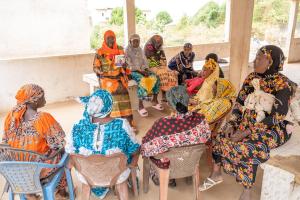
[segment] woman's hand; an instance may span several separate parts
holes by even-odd
[[[197,105],[198,104],[196,100],[192,99],[190,99],[189,102],[190,105]]]
[[[251,131],[250,130],[240,131],[242,130],[237,130],[232,136],[231,134],[230,140],[234,142],[238,142],[242,140],[251,134]]]

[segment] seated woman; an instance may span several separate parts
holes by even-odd
[[[115,59],[116,59],[117,55],[123,55],[124,53],[122,47],[118,46],[116,42],[116,37],[113,31],[109,30],[104,33],[104,40],[101,48],[98,49],[94,59],[93,69],[97,76],[99,80],[99,87],[108,91],[112,94],[114,100],[114,104],[113,109],[111,113],[111,117],[119,117],[126,118],[133,127],[133,118],[130,100],[128,90],[128,75],[130,74],[130,70],[126,67],[126,63],[124,61],[123,66],[117,66]]]
[[[202,72],[198,74],[198,77],[186,80],[185,81],[187,88],[188,94],[191,96],[195,95],[198,92],[206,78],[208,78],[212,73],[212,75],[215,76],[211,79],[216,79],[216,74],[213,74],[213,70],[209,70],[204,67],[206,66],[203,66]],[[214,61],[216,62],[214,63],[218,63],[218,58],[217,54],[213,53],[209,53],[205,58],[205,64],[211,59]],[[219,78],[224,78],[224,74],[222,70],[219,66],[218,64],[217,64],[219,73]],[[208,79],[208,80],[206,82],[210,80]]]
[[[140,38],[138,34],[133,34],[130,38],[128,47],[126,49],[125,53],[126,57],[126,61],[128,65],[131,69],[131,73],[132,79],[136,81],[138,85],[138,89],[139,107],[138,111],[141,116],[144,117],[148,116],[148,113],[143,104],[143,100],[147,100],[153,96],[152,102],[156,105],[152,106],[155,108],[160,107],[157,97],[158,96],[160,84],[159,79],[155,74],[149,71],[148,64],[143,51],[140,45]]]
[[[199,104],[193,105],[188,108],[192,110],[192,111],[204,114],[205,118],[208,123],[214,122],[230,110],[232,106],[232,104],[235,98],[235,89],[231,82],[228,80],[221,78],[215,82],[212,89],[213,91],[213,98],[205,100]]]
[[[292,88],[289,79],[278,71],[283,71],[283,66],[285,58],[281,48],[271,45],[263,46],[258,52],[254,64],[254,68],[255,72],[249,74],[245,80],[236,100],[231,120],[225,126],[216,139],[213,149],[214,166],[211,174],[200,188],[202,192],[223,181],[221,173],[221,166],[223,166],[224,171],[236,177],[237,182],[242,184],[244,188],[243,192],[240,197],[241,200],[251,200],[251,189],[255,181],[257,171],[259,164],[266,162],[270,156],[270,150],[280,146],[290,139],[291,133],[286,128],[289,122],[284,119],[288,112],[290,102],[292,95]],[[254,92],[253,79],[259,79],[260,87],[263,92],[268,93],[275,96],[275,101],[270,113],[265,112],[265,117],[261,122],[257,122],[257,114],[255,110],[246,108],[245,104],[248,100],[247,98]]]
[[[73,126],[72,132],[67,144],[66,151],[69,153],[74,153],[88,156],[94,154],[109,155],[121,152],[127,156],[129,165],[137,166],[138,156],[140,146],[131,127],[126,119],[118,118],[111,118],[110,114],[113,109],[113,100],[112,96],[108,91],[99,89],[90,96],[80,98],[85,105],[85,109],[83,115],[83,119]],[[92,193],[97,197],[104,198],[109,190],[109,188],[92,188]],[[122,183],[127,179],[130,173],[129,167],[124,173],[122,173],[118,179],[117,183]],[[81,174],[77,173],[78,177],[81,182],[86,183],[85,179]]]
[[[64,138],[65,134],[58,122],[48,113],[36,111],[46,105],[44,91],[40,86],[33,84],[27,84],[20,88],[15,97],[17,101],[17,105],[8,114],[5,120],[2,142],[14,148],[16,148],[33,151],[46,156],[53,156],[59,152],[57,151],[64,147],[65,143]],[[65,189],[66,183],[65,179],[62,179],[57,189],[61,196],[67,196]],[[45,161],[50,164],[57,164],[60,160],[62,155],[59,153],[54,159]],[[44,169],[41,173],[41,179],[45,178],[53,172],[53,170],[48,170]],[[27,195],[27,199],[38,199],[37,195]]]
[[[194,71],[193,66],[193,62],[195,57],[195,53],[192,50],[192,44],[190,43],[185,43],[182,51],[170,60],[168,67],[172,70],[174,70],[178,72],[178,85],[183,85],[186,79],[191,79],[197,76],[197,72]]]
[[[169,160],[158,160],[152,157],[165,152],[174,147],[188,146],[202,143],[206,143],[210,137],[211,133],[208,125],[203,115],[193,112],[189,112],[188,109],[189,97],[186,92],[186,88],[183,86],[177,86],[170,89],[167,93],[167,99],[170,106],[174,109],[174,113],[167,117],[163,117],[156,121],[151,128],[142,139],[141,153],[143,157],[149,157],[156,163],[158,167],[164,169],[169,167]],[[156,185],[158,183],[158,176],[152,173],[152,179]]]
[[[163,38],[159,35],[153,35],[148,41],[145,45],[144,50],[145,55],[148,61],[149,66],[150,70],[158,76],[160,80],[160,88],[162,91],[162,101],[166,101],[165,95],[168,90],[172,87],[177,85],[178,83],[177,76],[177,72],[168,69],[167,66],[165,54],[163,48],[162,50],[163,42]]]

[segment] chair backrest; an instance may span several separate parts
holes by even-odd
[[[0,162],[3,161],[21,161],[36,162],[40,160],[43,156],[43,155],[38,153],[21,149],[13,148],[8,145],[4,144],[0,144]]]
[[[117,153],[108,156],[100,155],[82,156],[84,155],[72,154],[70,156],[70,164],[85,178],[89,185],[94,187],[99,186],[106,187],[115,185],[120,174],[127,169],[127,157],[122,153]]]
[[[158,159],[163,158],[168,158],[170,161],[170,173],[169,178],[171,179],[182,178],[186,177],[191,176],[194,174],[195,167],[199,162],[201,156],[205,149],[205,144],[198,144],[200,145],[195,145],[183,147],[172,148],[167,152],[159,155],[154,158]]]
[[[42,192],[42,187],[40,181],[40,173],[42,168],[38,166],[38,163],[32,163],[37,161],[43,156],[37,153],[20,149],[12,148],[9,146],[1,143],[0,148],[0,173],[5,177],[9,184],[14,194],[24,194],[37,193]]]

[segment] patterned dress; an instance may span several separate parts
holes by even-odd
[[[106,31],[104,37],[104,41],[101,48],[98,49],[94,59],[93,67],[96,74],[98,78],[100,88],[108,91],[112,94],[114,103],[113,110],[110,117],[118,118],[116,117],[126,118],[130,123],[133,127],[133,118],[131,106],[130,99],[128,91],[128,75],[130,74],[130,70],[124,67],[116,66],[115,61],[115,56],[124,54],[123,47],[119,46],[114,41],[113,48],[109,48],[106,43],[107,37],[114,37],[116,40],[115,34],[111,31]],[[97,73],[101,71],[101,74]]]
[[[155,73],[159,78],[160,82],[160,89],[163,91],[167,91],[172,87],[177,85],[178,81],[177,72],[168,69],[166,65],[166,59],[164,51],[161,49],[155,49],[155,45],[153,45],[151,40],[146,43],[144,50],[145,54],[145,55],[148,61],[149,67],[151,72]]]
[[[203,115],[197,113],[191,112],[187,112],[186,114],[182,114],[176,113],[170,116],[164,117],[156,121],[151,128],[142,139],[141,154],[145,157],[152,157],[165,152],[174,147],[179,147],[193,145],[202,143],[206,143],[210,137],[210,133],[209,126],[205,120]],[[157,162],[158,167],[164,167],[165,163],[163,162]]]
[[[11,132],[9,128],[11,124],[9,114],[6,120],[5,125],[4,136],[3,134],[2,142],[7,144],[14,148],[23,149],[36,152],[45,155],[49,155],[60,149],[64,147],[65,143],[64,138],[65,134],[58,122],[48,113],[42,112],[37,112],[30,120],[25,122],[22,118],[16,132]],[[44,161],[50,164],[56,164],[61,160],[61,155],[58,155],[54,160],[48,161]],[[43,178],[50,174],[53,170],[44,169],[41,173],[41,178]],[[61,188],[66,186],[66,182],[63,178],[59,185]]]
[[[224,133],[220,133],[217,137],[213,149],[213,157],[217,163],[222,162],[223,167],[225,172],[230,174],[236,177],[237,182],[241,183],[246,188],[251,188],[255,181],[258,165],[268,160],[270,155],[270,150],[284,144],[292,135],[287,132],[286,127],[288,121],[284,120],[285,116],[288,112],[290,100],[292,95],[292,89],[289,83],[289,79],[280,73],[276,73],[267,75],[262,75],[255,73],[251,73],[246,79],[238,95],[232,114],[232,118],[225,126],[233,126],[234,129],[243,131],[250,130],[251,134],[238,142],[234,142],[227,138],[226,138]],[[253,92],[254,88],[251,82],[255,78],[259,78],[262,91],[272,94],[277,98],[270,114],[266,113],[266,118],[260,122],[256,122],[256,111],[243,108],[247,96]]]

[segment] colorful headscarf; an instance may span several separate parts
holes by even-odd
[[[163,44],[163,40],[162,36],[158,35],[154,35],[150,38],[150,42],[156,50],[160,50],[160,48],[161,48]]]
[[[278,47],[274,45],[268,45],[261,47],[259,51],[266,55],[267,57],[270,61],[270,65],[266,72],[262,75],[268,75],[276,73],[283,70],[284,60],[285,62],[285,57],[283,51]]]
[[[204,68],[206,68],[213,71],[218,67],[218,63],[213,59],[209,58],[206,62],[205,60]]]
[[[108,55],[112,58],[111,59],[116,55],[123,54],[123,51],[119,49],[116,41],[116,37],[114,32],[110,30],[107,30],[104,34],[104,40],[102,44],[102,47],[99,49],[102,51],[98,53],[101,54],[110,54]],[[113,37],[115,40],[113,46],[113,48],[111,48],[107,45],[106,41],[108,37]]]
[[[19,89],[15,97],[17,101],[17,105],[13,108],[11,112],[7,117],[5,126],[9,126],[10,127],[5,127],[5,129],[11,132],[15,132],[19,126],[24,114],[25,113],[27,109],[27,105],[26,104],[39,102],[38,101],[44,96],[44,90],[39,86],[35,84],[26,84]]]
[[[172,87],[168,92],[167,90],[166,97],[167,99],[169,104],[175,109],[176,109],[176,104],[180,102],[182,104],[187,107],[189,102],[189,97],[187,93],[186,88],[185,86],[174,86],[176,87]]]
[[[90,96],[80,98],[81,102],[85,104],[85,108],[84,115],[85,118],[95,117],[99,118],[103,118],[107,116],[111,113],[113,105],[113,100],[111,95],[108,91],[100,89],[96,91]]]

